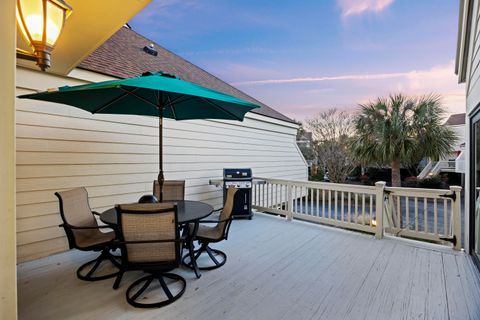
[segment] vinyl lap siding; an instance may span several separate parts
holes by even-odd
[[[17,140],[17,232],[18,260],[23,261],[36,258],[67,249],[67,243],[62,229],[57,226],[60,222],[57,200],[53,192],[85,185],[89,193],[92,209],[101,211],[120,203],[136,201],[141,195],[152,192],[152,182],[158,174],[158,120],[154,118],[116,115],[91,115],[76,108],[31,100],[17,100],[16,126]],[[217,207],[221,206],[222,194],[216,187],[207,185],[210,179],[221,178],[223,167],[251,167],[255,175],[300,180],[307,178],[306,165],[295,144],[296,127],[287,123],[252,114],[242,122],[204,120],[198,121],[165,121],[164,140],[164,166],[166,179],[186,179],[186,199],[205,201]],[[19,68],[17,93],[22,94],[49,87],[82,82]]]
[[[469,51],[468,57],[467,82],[467,113],[473,110],[476,106],[480,100],[480,32],[480,28],[479,24],[480,20],[480,12],[479,1],[472,1],[472,21]]]

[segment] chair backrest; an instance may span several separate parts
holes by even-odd
[[[125,264],[135,264],[170,263],[178,265],[180,258],[180,236],[177,224],[177,209],[175,205],[163,203],[145,203],[143,204],[125,204],[116,206],[118,226],[118,237],[121,243],[122,255]],[[155,242],[163,239],[166,242]]]
[[[98,225],[97,221],[94,216],[90,207],[88,199],[88,194],[86,189],[82,187],[55,193],[59,200],[60,212],[61,217],[64,224],[63,226],[69,242],[70,248],[76,248],[78,247],[77,243],[84,237],[90,237],[92,230],[78,230],[72,229],[67,225],[71,225],[77,227],[97,227]]]
[[[220,214],[219,218],[219,222],[216,227],[218,233],[217,234],[221,235],[221,238],[228,239],[228,234],[232,219],[232,215],[235,195],[238,190],[237,188],[230,187],[227,191],[227,195],[224,206]]]
[[[184,200],[185,196],[185,180],[165,180],[163,186],[163,193],[162,202]],[[158,180],[155,180],[153,186],[153,193],[156,198],[160,200],[160,188]]]

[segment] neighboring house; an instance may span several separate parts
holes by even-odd
[[[158,119],[148,117],[113,115],[93,115],[70,106],[27,100],[17,100],[16,124],[17,220],[17,254],[19,262],[44,256],[68,249],[64,232],[59,226],[58,202],[54,195],[54,191],[83,186],[87,188],[93,209],[101,211],[120,203],[136,201],[141,195],[152,192],[152,184],[158,173]],[[211,120],[174,121],[167,119],[164,125],[164,159],[166,179],[186,179],[186,199],[205,201],[219,208],[222,204],[222,191],[208,183],[210,179],[222,177],[222,169],[226,167],[251,167],[255,176],[302,180],[307,180],[307,166],[295,142],[298,125],[285,116],[139,34],[127,27],[122,27],[67,75],[40,72],[35,68],[17,67],[17,95],[64,85],[74,85],[111,79],[138,76],[147,71],[162,71],[176,75],[182,79],[250,101],[262,107],[247,114],[244,122]]]
[[[465,183],[466,234],[467,238],[465,243],[467,251],[471,254],[480,268],[480,212],[476,212],[476,206],[478,191],[480,187],[480,76],[480,37],[480,0],[460,0],[460,13],[458,39],[457,48],[456,71],[460,83],[466,83],[466,92],[467,96],[466,111],[466,124],[467,132],[465,136],[466,140],[465,157],[465,172],[466,176]]]
[[[450,129],[454,131],[458,139],[456,144],[454,147],[454,152],[458,153],[458,154],[463,150],[465,149],[466,127],[465,122],[466,118],[466,114],[464,113],[460,113],[458,114],[454,114],[450,115],[446,122],[445,121],[444,125],[449,127]]]
[[[430,161],[423,160],[426,164],[418,176],[419,180],[427,177],[444,173],[459,174],[465,174],[465,140],[466,128],[465,123],[466,113],[462,113],[458,114],[451,114],[444,124],[456,133],[457,141],[452,150],[449,156],[441,159],[429,160]],[[460,176],[460,180],[463,181],[463,180]]]
[[[300,128],[297,134],[296,141],[297,144],[308,165],[308,172],[309,176],[315,175],[317,170],[318,160],[317,154],[314,146],[313,137],[312,133],[304,130]]]
[[[454,165],[456,174],[457,173],[465,174],[465,156],[466,136],[467,128],[465,123],[466,119],[466,113],[461,113],[459,114],[454,114],[449,117],[445,124],[447,126],[454,131],[457,137],[457,142],[455,146],[453,154],[451,159],[454,159],[455,163]]]

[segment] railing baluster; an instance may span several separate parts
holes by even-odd
[[[344,193],[342,190],[341,195],[341,203],[340,201],[341,209],[341,222],[344,222]]]
[[[331,190],[328,190],[328,218],[331,219]]]
[[[358,193],[355,193],[355,223],[358,223]]]
[[[400,228],[402,228],[402,220],[404,220],[400,218],[402,218],[401,205],[400,207],[401,198],[402,197],[398,196],[396,198],[396,205],[397,211],[396,209],[397,219],[398,223]]]
[[[347,218],[348,216],[348,221],[349,223],[353,222],[351,220],[351,192],[348,192],[348,211]]]
[[[415,218],[415,231],[418,232],[419,228],[418,223],[419,225],[418,214],[418,198],[416,197],[414,197],[414,202]]]
[[[262,184],[262,206],[265,207],[265,186],[268,184],[264,184],[263,186]]]
[[[282,186],[281,184],[277,184],[276,189],[276,195],[275,204],[276,202],[275,208],[277,209],[281,209],[282,197],[281,188],[282,190]]]
[[[370,217],[369,221],[369,225],[372,226],[373,214],[373,195],[370,195],[370,206],[369,219]]]
[[[406,228],[409,229],[410,229],[410,217],[409,202],[409,198],[407,195],[405,198],[406,217]]]
[[[275,206],[275,190],[276,184],[271,184],[271,188],[270,203],[270,208],[274,208]]]
[[[444,199],[443,212],[444,210],[444,234],[446,237],[449,236],[448,221],[448,215],[447,217],[448,211],[448,204],[447,199]]]
[[[304,195],[303,190],[303,186],[300,186],[300,213],[304,213],[304,203],[303,198],[304,200],[303,193]]]
[[[362,196],[362,225],[365,225],[365,210],[366,212],[365,203],[365,193],[363,193]]]
[[[325,218],[325,210],[326,206],[325,199],[325,189],[322,189],[322,217]]]
[[[427,199],[428,198],[424,197],[424,232],[428,233],[428,206]]]
[[[265,207],[269,208],[269,189],[271,185],[269,182],[266,186],[265,195]]]
[[[335,199],[334,197],[334,205],[335,207],[334,211],[335,217],[335,221],[338,221],[338,192],[339,191],[335,190],[334,195]]]
[[[313,190],[315,189],[311,188],[310,189],[310,215],[314,216],[312,215],[314,215],[313,212]]]
[[[438,226],[437,228],[438,220],[438,215],[437,200],[435,197],[433,200],[433,204],[434,220],[434,234],[438,234]]]
[[[318,218],[319,214],[319,190],[320,189],[316,188],[316,215]]]
[[[275,209],[279,209],[279,192],[280,184],[276,184],[275,187],[275,192],[274,207]]]

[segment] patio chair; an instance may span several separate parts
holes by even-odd
[[[185,180],[165,180],[163,187],[163,195],[162,202],[166,202],[180,200],[184,200],[185,192]],[[158,180],[155,180],[153,186],[153,193],[156,198],[160,200],[160,188]]]
[[[190,230],[193,234],[194,240],[198,241],[200,248],[194,251],[194,257],[198,265],[198,261],[202,254],[206,253],[214,263],[214,265],[208,266],[197,266],[201,270],[210,270],[218,268],[222,266],[226,263],[227,257],[225,253],[217,249],[214,249],[209,246],[210,243],[216,243],[228,239],[228,235],[232,219],[232,214],[235,194],[239,190],[230,186],[227,192],[227,197],[223,208],[217,211],[221,211],[218,220],[200,220],[196,231],[194,223],[190,225]],[[182,263],[189,268],[193,268],[191,261],[188,262],[190,255],[186,254],[182,259]],[[208,226],[204,224],[216,224],[213,226]]]
[[[55,193],[59,200],[60,213],[63,223],[59,226],[64,228],[68,241],[70,249],[76,249],[84,251],[94,251],[101,252],[97,258],[86,263],[79,267],[76,273],[79,279],[87,281],[96,281],[111,278],[116,276],[118,272],[100,275],[93,275],[105,260],[109,260],[115,267],[120,267],[116,257],[110,253],[110,249],[114,249],[113,242],[115,235],[114,231],[105,232],[99,231],[102,229],[112,229],[108,226],[99,226],[94,215],[99,215],[98,213],[91,210],[88,199],[88,194],[86,189],[82,187]]]
[[[114,285],[114,289],[118,288],[124,272],[132,270],[141,270],[150,274],[133,282],[128,288],[126,294],[127,302],[134,307],[145,308],[163,307],[179,299],[185,291],[186,283],[184,278],[176,274],[168,272],[179,266],[181,261],[182,240],[177,223],[177,209],[175,205],[163,203],[125,204],[116,206],[118,226],[118,244],[121,250],[122,266]],[[160,285],[166,297],[158,298],[150,296],[154,291],[148,290],[154,283]],[[173,294],[171,290],[173,286],[177,287],[177,293]],[[167,285],[166,278],[174,281]]]

